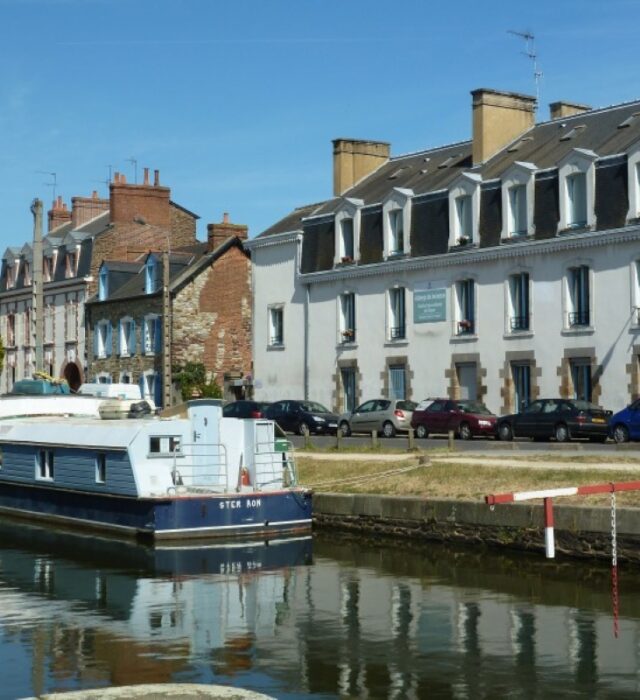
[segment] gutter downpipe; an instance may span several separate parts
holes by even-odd
[[[30,342],[33,341],[35,348],[34,366],[36,371],[42,371],[44,367],[44,305],[43,282],[43,251],[42,230],[43,202],[37,198],[32,201],[31,210],[34,218],[32,270],[32,319],[33,327],[29,331]]]
[[[304,313],[303,362],[303,373],[304,399],[309,401],[309,329],[308,325],[309,317],[310,289],[310,283],[304,282],[305,288]],[[297,257],[296,266],[297,274],[300,275],[301,259],[302,236],[298,236],[297,241]]]

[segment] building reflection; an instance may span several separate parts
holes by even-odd
[[[578,567],[549,566],[537,558],[520,558],[514,576],[514,560],[434,548],[411,552],[320,538],[312,545],[310,538],[241,545],[159,549],[90,538],[81,538],[0,523],[0,565],[0,622],[6,638],[18,639],[31,648],[31,695],[59,689],[181,680],[234,683],[285,693],[369,698],[478,697],[515,694],[530,697],[554,696],[577,689],[589,694],[600,688],[613,695],[638,692],[640,601],[622,591],[621,638],[613,641],[606,569],[584,576]],[[626,578],[628,587],[637,586],[637,579]]]

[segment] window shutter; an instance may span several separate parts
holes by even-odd
[[[159,317],[153,320],[155,325],[154,350],[156,353],[160,353],[162,350],[162,319]]]
[[[129,354],[132,356],[136,354],[136,324],[134,320],[131,320],[130,323],[129,349]]]
[[[142,344],[141,353],[146,354],[148,350],[148,325],[149,321],[148,318],[144,318],[142,324]]]
[[[105,353],[106,357],[110,357],[112,353],[112,326],[110,322],[106,324],[106,330]]]
[[[160,373],[156,373],[154,379],[154,402],[157,407],[162,407],[162,377]]]
[[[145,379],[144,374],[141,374],[139,378],[138,384],[139,384],[141,394],[141,398],[144,399],[145,397]]]
[[[118,324],[116,336],[116,353],[118,356],[121,355],[122,349],[124,346],[123,342],[124,326],[122,319]]]
[[[93,353],[95,358],[99,357],[98,356],[99,346],[98,337],[99,339],[99,326],[95,324],[93,331]]]

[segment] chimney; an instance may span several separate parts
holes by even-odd
[[[390,154],[390,144],[385,142],[347,139],[334,139],[333,144],[333,191],[335,196],[341,195],[355,184],[388,161]]]
[[[550,117],[552,120],[564,118],[590,111],[592,107],[575,103],[559,101],[550,103],[549,107],[550,111]]]
[[[148,224],[170,229],[172,220],[170,200],[170,188],[159,186],[159,170],[154,170],[154,185],[148,185],[148,169],[145,169],[143,184],[127,184],[124,176],[117,172],[110,186],[110,207],[112,224],[127,224],[136,221],[144,221]]]
[[[242,240],[248,239],[248,227],[244,225],[230,223],[229,218],[229,214],[225,212],[221,223],[207,224],[208,251],[212,251],[230,237],[236,237]]]
[[[81,196],[72,197],[72,208],[71,217],[73,228],[76,229],[97,216],[102,213],[109,210],[109,199],[98,198],[98,193],[94,190],[91,197],[79,197]]]
[[[144,171],[143,183],[144,185],[148,185],[150,184],[149,179],[149,168],[145,166]]]
[[[536,101],[534,97],[517,93],[499,91],[483,88],[471,91],[472,99],[473,129],[472,156],[474,165],[485,162],[505,146],[534,126]]]
[[[48,230],[49,232],[61,225],[70,221],[72,218],[71,212],[68,211],[66,203],[64,203],[61,196],[58,196],[52,204],[52,208],[48,211]]]

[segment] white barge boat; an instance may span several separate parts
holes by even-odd
[[[50,416],[5,418],[0,423],[0,512],[137,535],[146,535],[155,539],[222,536],[238,537],[307,531],[311,528],[311,492],[298,486],[295,465],[287,441],[276,440],[273,421],[224,418],[219,400],[188,401],[185,417],[151,417],[108,421],[90,417]]]

